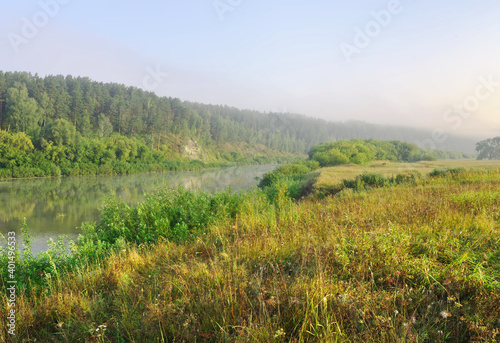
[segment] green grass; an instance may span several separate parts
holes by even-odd
[[[170,193],[153,196],[136,208],[120,208],[102,212],[109,225],[118,225],[126,234],[113,237],[101,226],[102,235],[85,242],[86,252],[80,251],[82,256],[91,255],[99,244],[109,244],[102,254],[88,260],[73,258],[54,260],[64,254],[45,255],[49,265],[40,274],[35,267],[24,275],[18,297],[17,342],[58,342],[497,342],[500,338],[500,169],[464,170],[458,174],[418,178],[412,183],[397,183],[356,191],[349,189],[323,199],[310,198],[297,203],[287,196],[286,186],[278,187],[272,202],[261,189],[246,194],[210,196],[205,194]],[[13,338],[6,335],[6,287],[3,283],[0,311],[0,342]],[[188,239],[176,240],[170,225],[172,218],[181,218],[190,232]],[[169,224],[155,226],[152,217],[155,213]],[[145,239],[151,232],[158,235],[149,240]]]
[[[417,163],[398,163],[387,161],[377,161],[369,163],[365,165],[357,165],[351,164],[334,167],[330,167],[319,169],[320,174],[314,186],[318,192],[327,193],[337,190],[339,185],[343,183],[343,180],[352,180],[364,173],[373,173],[380,174],[385,177],[394,177],[399,174],[410,174],[418,172],[422,175],[426,175],[436,170],[445,170],[459,168],[469,169],[474,168],[486,169],[491,168],[500,168],[500,161],[455,160],[447,160],[443,161],[424,161]]]

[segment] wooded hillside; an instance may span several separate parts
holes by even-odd
[[[356,139],[402,140],[413,143],[431,138],[431,133],[424,130],[391,126],[382,126],[353,121],[347,122],[332,122],[289,113],[265,113],[249,110],[242,110],[226,106],[200,104],[169,97],[161,97],[141,89],[118,84],[94,82],[88,78],[57,75],[42,77],[25,72],[0,72],[0,129],[27,133],[36,145],[43,133],[42,128],[57,120],[69,121],[82,137],[103,138],[115,133],[130,137],[140,137],[144,144],[154,150],[178,150],[188,139],[193,139],[201,146],[208,149],[217,147],[217,151],[230,153],[237,145],[241,153],[242,144],[261,144],[267,148],[286,153],[306,154],[313,145],[330,141]],[[473,153],[475,144],[473,140],[450,136],[438,149]]]

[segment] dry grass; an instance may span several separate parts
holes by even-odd
[[[359,193],[345,192],[340,196],[294,203],[281,198],[278,210],[257,193],[236,220],[213,225],[194,242],[178,245],[163,241],[151,247],[131,247],[118,251],[92,270],[85,269],[61,280],[46,280],[46,289],[35,297],[19,297],[18,341],[57,342],[498,342],[500,333],[500,193],[500,169],[471,172],[452,177],[420,180],[417,186],[405,185]],[[5,307],[1,308],[0,339],[5,339]]]
[[[364,172],[381,174],[386,177],[394,176],[400,173],[404,173],[410,171],[417,171],[424,175],[429,173],[438,168],[452,168],[463,167],[468,169],[473,168],[496,168],[500,167],[500,161],[455,160],[445,160],[441,161],[424,161],[417,163],[396,163],[388,161],[375,161],[363,166],[353,164],[340,166],[323,168],[319,170],[320,175],[315,185],[316,189],[321,189],[333,187],[341,183],[345,179],[353,179]]]

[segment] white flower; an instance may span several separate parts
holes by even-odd
[[[440,316],[445,319],[448,317],[452,316],[451,315],[449,312],[444,310],[445,311],[442,311],[440,312]]]

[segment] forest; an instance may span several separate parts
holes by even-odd
[[[429,140],[430,132],[423,130],[391,126],[382,126],[359,122],[332,122],[289,113],[266,113],[250,110],[242,110],[227,106],[200,104],[169,97],[162,97],[138,88],[112,83],[104,83],[93,81],[88,78],[56,75],[42,77],[25,72],[0,72],[0,177],[22,177],[60,175],[117,174],[136,172],[202,168],[211,163],[257,163],[284,162],[296,156],[305,156],[312,147],[321,143],[334,141],[367,138],[413,142]],[[440,149],[473,153],[474,141],[451,136]],[[196,153],[189,155],[185,150],[188,143],[196,146]]]

